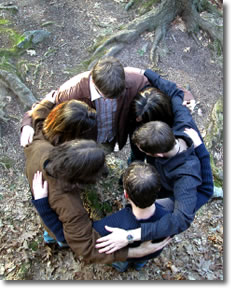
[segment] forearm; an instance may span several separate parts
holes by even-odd
[[[198,157],[200,161],[201,165],[201,169],[202,183],[198,188],[198,196],[196,210],[197,210],[203,205],[208,202],[208,200],[212,197],[214,190],[213,178],[211,166],[210,161],[210,156],[203,142],[202,144],[195,149],[196,154]]]
[[[48,201],[48,197],[47,197],[36,200],[32,200],[32,203],[36,209],[40,216],[42,220],[46,226],[55,236],[58,241],[63,242],[65,241],[65,239],[63,231],[63,227],[62,223],[59,219],[57,215],[51,208]]]
[[[189,228],[195,216],[197,199],[197,191],[198,187],[201,183],[200,174],[200,168],[199,164],[194,166],[191,162],[193,168],[198,169],[198,177],[187,176],[179,176],[180,179],[174,181],[174,185],[173,189],[174,193],[174,208],[173,212],[168,213],[160,219],[152,223],[141,223],[141,241],[143,241],[159,239],[181,233],[182,232]],[[187,167],[184,167],[186,172]]]
[[[162,78],[155,72],[149,69],[147,69],[144,73],[144,74],[152,85],[160,90],[167,95],[172,98],[177,95],[177,96],[181,98],[181,102],[182,102],[184,97],[184,93],[181,89],[177,88],[176,83],[170,81]]]
[[[99,253],[98,249],[95,246],[96,240],[101,236],[93,229],[89,219],[88,223],[84,223],[84,227],[80,222],[80,225],[76,225],[76,230],[69,229],[71,222],[66,225],[64,223],[64,234],[67,242],[70,247],[77,256],[82,256],[87,263],[102,263],[107,264],[112,263],[118,261],[125,261],[128,257],[128,248],[126,247],[119,250],[113,253],[109,254],[103,253]]]
[[[126,231],[133,236],[134,241],[140,241],[141,239],[141,228],[139,228],[135,229]]]
[[[128,251],[128,258],[140,258],[149,254],[150,253],[148,253],[143,250],[141,250],[143,249],[138,247],[136,248],[129,248]]]
[[[148,241],[141,243],[141,245],[135,248],[129,248],[128,257],[129,258],[140,258],[148,255],[151,257],[156,257],[161,251],[165,246],[169,244],[171,240],[170,237],[168,237],[166,238],[160,242],[156,243],[152,243],[151,241]],[[156,254],[153,254],[154,253]]]

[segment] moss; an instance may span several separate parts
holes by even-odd
[[[109,38],[111,36],[107,35],[101,35],[98,37],[97,38],[95,42],[95,44],[88,48],[88,52],[93,52],[99,47],[105,43],[103,42],[106,42]]]
[[[223,186],[223,182],[221,178],[220,180],[220,172],[218,168],[217,169],[216,165],[214,161],[214,159],[211,155],[210,157],[210,162],[213,176],[214,180],[213,178],[214,182],[214,185],[218,187],[222,187]]]
[[[12,28],[10,27],[11,23],[9,20],[0,18],[0,36],[3,40],[5,47],[1,47],[0,50],[0,69],[5,70],[9,72],[17,74],[20,78],[20,73],[18,69],[19,65],[18,64],[19,58],[26,50],[32,46],[32,45],[31,41],[28,41],[23,48],[19,48],[17,45],[25,40],[25,36],[19,33]]]
[[[207,147],[210,153],[210,160],[212,171],[214,178],[214,182],[217,187],[222,187],[223,181],[222,171],[220,167],[222,165],[217,165],[222,161],[217,157],[217,153],[222,153],[223,139],[223,100],[221,97],[215,104],[211,114],[211,120],[208,126],[207,130],[207,134],[204,140]]]
[[[9,169],[13,167],[15,163],[15,162],[14,160],[7,156],[4,156],[0,158],[0,165],[2,165],[5,169]]]
[[[139,15],[143,15],[144,14],[154,8],[152,7],[155,5],[156,5],[162,1],[158,0],[148,0],[144,1],[134,0],[134,2],[133,7],[138,10]]]
[[[19,270],[16,276],[16,279],[14,280],[32,280],[30,273],[31,269],[31,263],[29,262],[24,262],[26,263],[22,263],[22,265],[21,265]]]
[[[91,217],[95,220],[100,219],[112,211],[112,207],[111,207],[110,203],[106,202],[101,203],[103,202],[99,199],[99,197],[95,189],[95,186],[92,187],[87,189],[86,193],[86,197],[87,205],[89,206],[91,214]]]
[[[0,28],[0,34],[3,34],[4,36],[8,36],[11,44],[9,49],[16,48],[17,48],[18,43],[19,43],[25,39],[25,38],[26,37],[21,34],[17,32],[11,28],[5,27],[1,27],[4,25],[1,25]],[[18,50],[20,50],[19,48]]]
[[[10,21],[6,19],[1,19],[0,17],[0,25],[6,25],[10,23]]]
[[[72,75],[76,75],[84,71],[90,70],[89,69],[90,64],[96,61],[102,57],[102,56],[106,54],[106,49],[95,55],[94,55],[83,61],[79,64],[74,67],[70,68],[69,68],[64,72]]]
[[[9,20],[0,18],[0,36],[3,40],[5,47],[1,47],[0,50],[0,69],[5,70],[9,72],[18,74],[17,71],[17,63],[18,59],[25,51],[29,46],[30,44],[25,47],[21,49],[16,46],[24,39],[24,36],[16,31],[10,27],[9,27],[11,24]]]
[[[10,58],[6,56],[2,56],[0,59],[0,69],[5,70],[9,72],[17,73],[16,72],[17,68],[16,67],[13,63],[12,64]]]
[[[213,43],[209,45],[209,48],[214,51],[214,54],[218,57],[222,56],[223,54],[222,46],[220,42],[221,41],[215,40],[212,42]]]
[[[30,242],[28,246],[28,247],[34,251],[37,251],[38,247],[38,245],[37,241],[34,240]]]

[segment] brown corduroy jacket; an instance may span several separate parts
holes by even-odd
[[[117,101],[116,122],[116,139],[119,145],[119,148],[122,149],[126,143],[128,135],[129,111],[131,103],[133,99],[139,91],[147,85],[150,85],[147,78],[142,74],[140,69],[131,67],[125,67],[125,89],[124,94],[119,97]],[[64,83],[57,91],[56,104],[69,100],[74,99],[82,101],[86,103],[91,107],[95,109],[95,104],[91,101],[90,90],[90,78],[91,72],[87,71],[77,75],[72,78]],[[31,125],[31,119],[28,111],[24,116],[24,118],[22,122],[22,126],[27,125]]]
[[[84,209],[82,201],[80,197],[80,189],[76,188],[75,190],[68,193],[64,193],[58,180],[48,175],[43,168],[44,163],[48,158],[48,153],[54,147],[46,140],[38,127],[41,127],[39,119],[43,120],[43,119],[50,110],[52,104],[47,101],[43,101],[43,105],[42,109],[38,109],[36,113],[36,127],[34,127],[37,134],[34,137],[33,142],[25,147],[24,151],[26,159],[26,175],[32,192],[32,183],[34,175],[37,171],[42,171],[43,179],[48,182],[49,196],[49,203],[52,209],[55,211],[63,225],[64,234],[66,241],[77,257],[81,255],[86,263],[111,263],[117,261],[125,261],[127,258],[128,248],[124,248],[112,254],[100,254],[95,247],[96,240],[101,236],[92,227],[92,222],[89,217],[87,211]],[[40,110],[41,115],[37,114]],[[52,235],[51,231],[47,231]]]

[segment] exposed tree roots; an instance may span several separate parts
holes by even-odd
[[[191,34],[196,41],[195,34],[201,29],[206,31],[211,39],[219,42],[222,48],[223,46],[223,32],[222,27],[219,27],[203,19],[198,12],[195,5],[197,5],[199,1],[187,0],[163,0],[158,8],[152,10],[140,17],[135,19],[127,25],[120,31],[112,35],[95,50],[93,54],[94,59],[96,59],[102,56],[102,51],[104,56],[114,56],[122,50],[126,44],[130,44],[137,39],[140,35],[146,31],[154,31],[155,33],[153,44],[150,53],[150,60],[152,64],[156,66],[158,61],[158,56],[157,49],[160,42],[165,36],[167,30],[172,21],[179,15],[185,23],[187,32]]]
[[[0,85],[4,85],[5,86],[9,89],[18,97],[20,101],[23,105],[25,109],[30,109],[33,103],[34,103],[37,101],[28,87],[24,84],[21,81],[16,75],[4,70],[0,70]]]

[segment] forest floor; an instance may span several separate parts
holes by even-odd
[[[174,237],[172,242],[158,258],[149,261],[142,271],[138,272],[131,269],[124,273],[119,273],[110,266],[101,264],[84,265],[80,260],[75,260],[70,249],[61,250],[54,246],[50,247],[44,244],[42,237],[43,230],[38,216],[30,201],[31,197],[24,171],[25,161],[23,151],[19,144],[20,132],[20,125],[24,110],[16,96],[10,91],[1,86],[0,91],[5,101],[4,111],[9,121],[0,123],[0,171],[1,175],[0,190],[0,232],[1,236],[0,249],[0,279],[7,280],[223,280],[223,199],[213,199],[199,210],[194,221],[188,230]],[[10,2],[18,7],[18,11],[15,15],[9,10],[0,10],[0,18],[9,19],[12,27],[21,33],[31,30],[46,29],[51,33],[48,39],[32,48],[22,55],[19,69],[22,80],[31,90],[37,99],[42,99],[50,90],[55,89],[71,77],[78,67],[90,54],[88,49],[99,35],[106,35],[116,30],[119,25],[127,23],[136,17],[137,11],[132,9],[125,11],[124,6],[127,1],[105,0],[101,1],[83,0],[70,0],[66,1],[50,0],[14,0]],[[178,18],[171,26],[166,36],[166,42],[160,45],[161,56],[158,67],[164,77],[185,87],[189,85],[193,95],[198,103],[193,113],[194,118],[204,136],[206,132],[206,128],[209,123],[211,110],[219,97],[223,97],[223,81],[222,60],[210,49],[211,45],[206,35],[201,32],[200,37],[200,47],[185,31],[184,23]],[[109,165],[112,169],[108,179],[99,183],[97,189],[101,200],[110,204],[114,210],[120,208],[123,197],[121,189],[118,184],[118,179],[122,169],[126,166],[126,160],[129,154],[129,149],[127,144],[122,151],[116,152],[109,156],[108,161]],[[124,66],[132,66],[145,69],[150,67],[149,52],[154,35],[151,31],[142,35],[137,41],[128,46],[117,56]],[[1,0],[0,4],[9,4],[8,1]],[[7,45],[7,39],[1,45]]]

